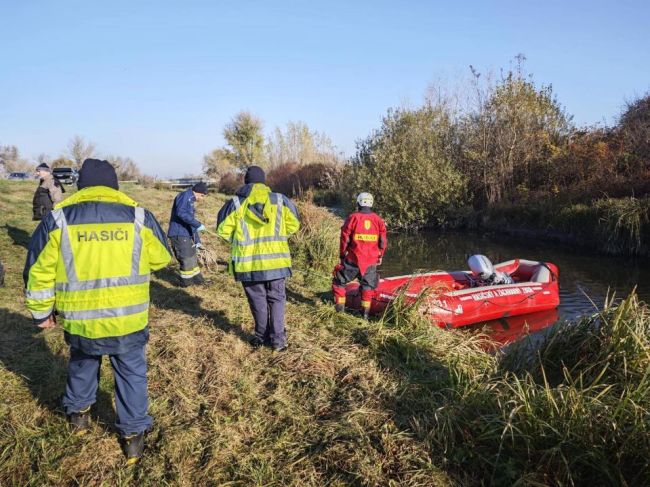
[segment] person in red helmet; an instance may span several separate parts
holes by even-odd
[[[368,319],[373,292],[377,287],[379,280],[377,266],[381,263],[387,244],[386,225],[382,218],[372,211],[374,200],[372,194],[363,192],[357,196],[357,211],[348,216],[341,229],[340,240],[340,263],[335,267],[332,287],[337,311],[344,311],[346,300],[346,284],[356,279],[360,281],[361,297],[361,304],[364,318]]]

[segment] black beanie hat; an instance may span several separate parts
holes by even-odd
[[[251,166],[247,169],[244,180],[245,184],[258,183],[265,183],[265,172],[261,167],[257,166]]]
[[[39,170],[48,172],[52,172],[50,167],[45,163],[42,163],[37,166],[36,171],[40,171]]]
[[[195,193],[207,194],[208,190],[207,184],[204,182],[200,182],[196,184],[192,187],[192,191],[197,192]]]
[[[114,168],[108,161],[95,159],[86,159],[83,163],[79,175],[77,185],[78,189],[94,186],[106,186],[117,190],[119,189],[117,176]]]

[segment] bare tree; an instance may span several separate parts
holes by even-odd
[[[650,92],[645,95],[633,101],[627,103],[625,110],[621,116],[618,127],[618,131],[622,138],[625,150],[628,155],[622,165],[630,175],[634,174],[638,175],[642,174],[650,168]]]
[[[74,162],[77,169],[79,169],[83,163],[84,160],[91,157],[95,154],[96,145],[91,142],[86,142],[83,136],[75,135],[68,144],[68,152]]]
[[[46,164],[51,167],[52,167],[52,160],[50,156],[44,153],[40,153],[36,158],[36,162],[40,165],[41,164]]]
[[[302,165],[313,163],[337,163],[341,158],[331,140],[326,134],[310,129],[305,122],[288,122],[284,132],[277,126],[272,136],[268,138],[266,146],[267,157],[270,167],[277,167],[286,163],[295,163]]]
[[[107,156],[107,160],[114,166],[119,180],[122,181],[128,181],[137,180],[141,177],[141,173],[136,163],[130,157],[112,156]]]
[[[33,164],[24,158],[20,157],[20,153],[17,147],[12,145],[8,145],[6,146],[0,146],[0,165],[4,166],[6,172],[29,172],[34,169]]]

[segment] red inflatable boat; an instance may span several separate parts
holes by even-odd
[[[558,269],[554,264],[543,262],[520,259],[516,259],[494,265],[494,270],[509,275],[514,284],[480,285],[470,271],[438,272],[393,277],[381,279],[372,301],[370,313],[374,315],[383,313],[386,308],[400,293],[404,292],[407,300],[414,301],[424,294],[420,310],[430,317],[431,321],[442,327],[453,328],[486,321],[554,309],[559,305]],[[346,306],[353,309],[360,309],[360,299],[359,284],[355,282],[348,285],[346,289]]]

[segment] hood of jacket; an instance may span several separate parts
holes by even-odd
[[[240,197],[245,199],[245,213],[245,217],[254,222],[261,224],[267,224],[270,220],[274,211],[270,203],[270,199],[271,189],[267,186],[261,183],[251,183],[243,186],[237,191],[236,196]]]

